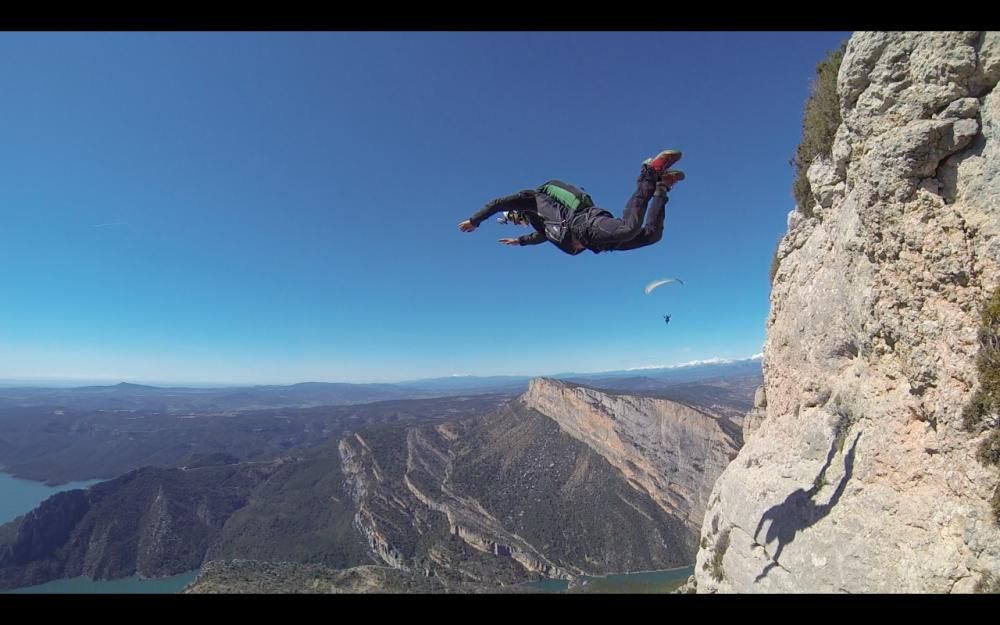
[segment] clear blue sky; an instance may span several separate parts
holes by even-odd
[[[715,357],[744,358],[761,351],[765,336],[771,255],[792,207],[790,159],[800,138],[802,109],[817,63],[850,35],[843,32],[667,32],[29,33],[0,33],[0,379],[83,379],[164,383],[289,383],[301,381],[390,381],[444,375],[537,374],[665,365]],[[519,248],[500,245],[496,239],[529,231],[489,221],[474,233],[461,233],[456,225],[492,198],[558,177],[585,187],[598,203],[620,216],[643,159],[663,148],[681,148],[686,179],[672,193],[662,242],[640,250],[569,257],[550,244]],[[643,294],[647,281],[674,276],[686,282]]]

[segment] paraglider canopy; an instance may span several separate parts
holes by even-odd
[[[664,279],[656,280],[647,284],[644,290],[647,295],[651,293],[654,290],[661,286],[675,282],[684,285],[683,281],[677,278],[666,278]]]

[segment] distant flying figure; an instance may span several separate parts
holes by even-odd
[[[666,324],[669,324],[671,317],[671,315],[670,314],[666,314],[663,316]]]

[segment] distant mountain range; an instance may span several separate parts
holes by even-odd
[[[566,372],[540,376],[570,381],[579,381],[593,384],[598,381],[620,380],[626,378],[681,382],[715,378],[720,378],[754,374],[761,372],[761,357],[753,357],[748,359],[696,361],[689,364],[659,367],[637,368],[586,373]],[[526,389],[529,381],[537,376],[452,376],[448,377],[431,378],[397,383],[396,386],[426,390],[445,390],[466,392],[477,389],[505,390],[514,389],[519,392]]]
[[[93,386],[62,388],[47,388],[25,387],[0,388],[0,408],[14,406],[69,406],[78,409],[133,410],[157,410],[167,412],[191,410],[208,411],[249,410],[292,406],[303,407],[367,403],[395,399],[416,399],[442,396],[450,393],[383,384],[317,383],[310,382],[285,386],[269,385],[263,386],[216,388],[178,387],[159,387],[124,383],[108,386]]]
[[[525,392],[533,376],[451,376],[392,383],[343,383],[307,382],[290,385],[266,385],[212,388],[190,387],[160,387],[122,382],[114,385],[49,388],[31,386],[0,388],[0,407],[50,405],[65,405],[80,409],[158,410],[166,411],[191,410],[245,410],[295,406],[301,407],[354,404],[396,399],[416,399],[468,394]],[[641,391],[658,391],[682,382],[761,375],[761,362],[758,357],[731,361],[713,361],[670,367],[607,371],[592,373],[558,373],[547,377],[614,390]]]

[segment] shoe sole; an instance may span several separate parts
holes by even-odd
[[[663,180],[668,184],[672,185],[678,182],[684,180],[686,177],[683,171],[677,170],[667,170],[661,175],[661,180],[667,178],[665,177],[670,176],[671,180],[669,181]]]
[[[662,165],[660,169],[669,167],[673,164],[680,160],[682,156],[682,152],[677,150],[664,150],[655,156],[644,161],[645,165],[652,167],[652,163],[658,159],[665,157],[673,157],[672,160],[668,158]]]

